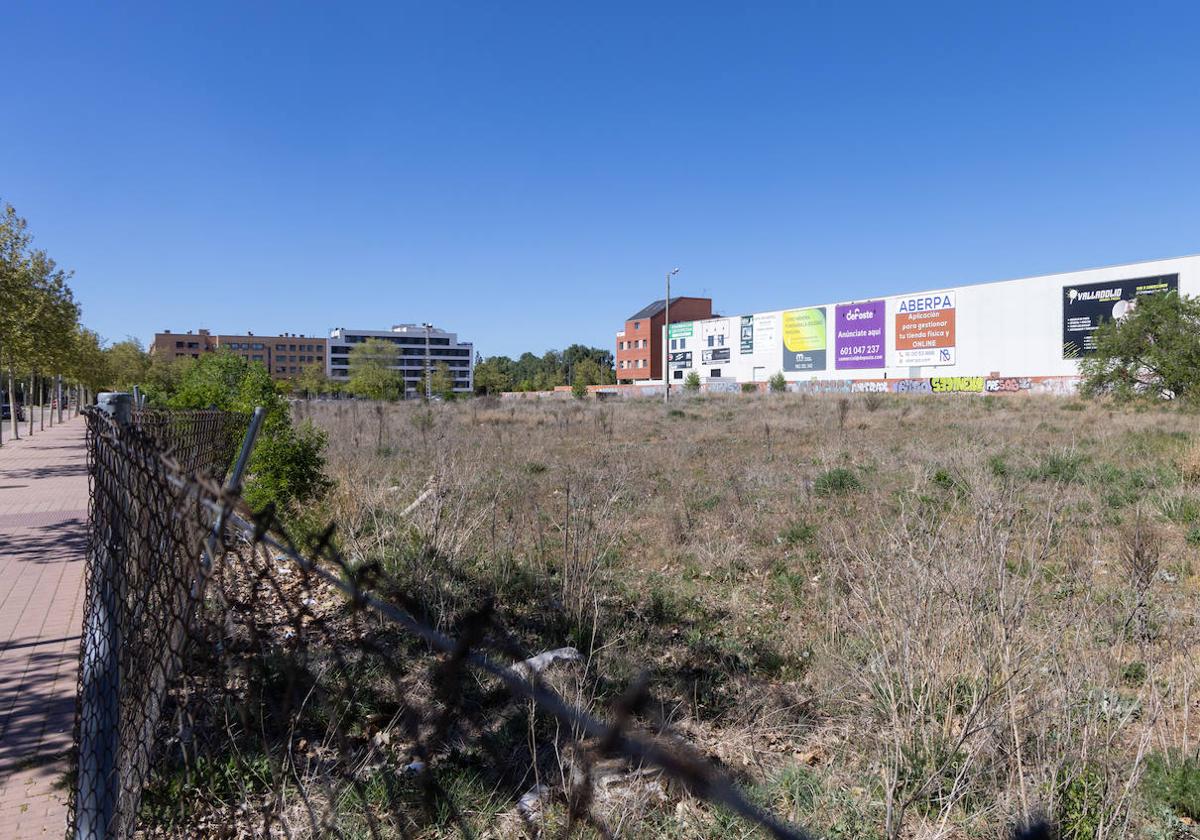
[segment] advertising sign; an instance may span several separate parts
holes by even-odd
[[[754,349],[754,315],[743,315],[740,320],[740,354],[745,355],[752,354]]]
[[[754,321],[754,340],[755,348],[759,351],[773,351],[778,348],[779,336],[779,327],[780,315],[775,313],[755,316]]]
[[[702,364],[708,364],[720,362],[729,362],[731,357],[730,348],[717,348],[719,349],[705,350],[702,351]]]
[[[782,313],[783,338],[783,355],[782,362],[784,371],[809,371],[824,370],[826,366],[826,348],[827,344],[826,313],[825,307],[789,310]]]
[[[1096,350],[1095,333],[1101,323],[1124,318],[1133,311],[1140,296],[1178,290],[1178,273],[1140,278],[1070,286],[1064,286],[1062,329],[1063,358],[1070,359],[1093,354]]]
[[[673,352],[669,354],[669,366],[673,368],[690,368],[692,365],[692,351],[683,351],[679,352]]]
[[[856,304],[839,304],[835,310],[835,368],[840,369],[885,368],[885,302],[880,300]]]
[[[672,339],[679,338],[685,338],[693,336],[693,322],[670,323],[668,331],[668,337]]]
[[[898,299],[895,320],[895,336],[898,366],[926,366],[951,365],[955,364],[956,293],[952,291],[942,291]]]

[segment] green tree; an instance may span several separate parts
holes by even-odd
[[[778,372],[768,379],[769,391],[776,393],[781,393],[785,391],[787,385],[786,380],[782,372]]]
[[[14,437],[19,435],[16,401],[16,383],[19,376],[28,375],[31,391],[35,374],[48,372],[48,368],[67,364],[72,335],[78,319],[78,310],[67,282],[69,274],[58,267],[44,251],[30,249],[31,239],[26,221],[18,216],[11,205],[5,204],[0,219],[0,368],[6,374]]]
[[[496,394],[514,389],[511,370],[513,363],[511,359],[498,355],[476,363],[474,371],[474,382],[475,392],[481,395]]]
[[[325,368],[323,362],[314,362],[301,367],[300,373],[295,382],[295,386],[304,393],[306,399],[327,392],[329,385],[329,381],[325,374]]]
[[[253,509],[260,510],[271,504],[285,514],[296,505],[321,496],[330,485],[323,473],[326,435],[307,420],[297,428],[293,426],[287,402],[278,392],[265,366],[251,362],[231,353],[219,352],[206,355],[187,368],[176,391],[166,399],[167,406],[179,409],[216,409],[248,413],[258,406],[265,408],[265,415],[248,470],[243,496]]]
[[[1103,322],[1095,332],[1096,352],[1081,362],[1082,392],[1086,395],[1110,394],[1119,399],[1147,396],[1162,398],[1200,398],[1200,299],[1169,292],[1140,297],[1131,313],[1122,319]]]
[[[686,391],[693,392],[699,392],[701,384],[699,374],[693,370],[688,373],[684,380],[683,386]]]
[[[446,400],[451,400],[455,398],[456,394],[454,390],[454,378],[447,362],[439,362],[433,370],[430,376],[430,389],[431,393],[439,396]]]
[[[106,387],[112,380],[112,374],[108,367],[108,358],[103,349],[102,341],[94,331],[78,326],[74,334],[70,350],[70,359],[64,372],[69,378],[83,386],[87,391],[94,393]]]
[[[142,345],[136,338],[130,337],[124,341],[113,344],[105,350],[110,377],[109,386],[122,391],[131,391],[134,386],[144,386],[151,360]]]
[[[403,378],[395,368],[399,361],[399,352],[396,344],[380,338],[373,338],[353,346],[349,354],[349,377],[348,390],[353,394],[376,400],[395,400],[403,394]]]

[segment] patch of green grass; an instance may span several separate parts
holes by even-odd
[[[791,524],[781,532],[779,540],[788,546],[794,546],[802,543],[806,544],[814,541],[816,537],[816,527],[806,522],[800,521],[796,521]]]
[[[1200,521],[1200,502],[1191,497],[1183,496],[1161,499],[1158,503],[1158,508],[1161,514],[1172,523],[1186,526],[1195,524]]]
[[[1200,820],[1200,760],[1193,756],[1182,758],[1155,754],[1148,757],[1141,782],[1142,792],[1151,804],[1169,808],[1175,815],[1195,821]]]
[[[988,467],[993,476],[1000,478],[1007,477],[1012,472],[1004,457],[1000,454],[994,454],[988,457]]]
[[[1088,460],[1087,456],[1068,451],[1048,454],[1036,465],[1027,470],[1027,477],[1034,481],[1053,482],[1066,484],[1077,483],[1084,479],[1084,468]]]
[[[543,463],[532,461],[525,463],[524,470],[531,475],[535,475],[543,473],[548,470],[548,466]]]
[[[1200,525],[1196,526],[1193,526],[1186,535],[1185,539],[1188,544],[1195,547],[1200,547]]]
[[[851,470],[843,467],[837,467],[822,474],[814,481],[813,490],[815,495],[823,497],[845,495],[862,489],[862,483]]]
[[[1129,663],[1122,668],[1121,677],[1122,683],[1130,687],[1135,688],[1143,684],[1147,675],[1147,671],[1145,663],[1141,661],[1135,661]]]

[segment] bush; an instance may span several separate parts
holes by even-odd
[[[1096,351],[1081,362],[1081,392],[1086,396],[1106,394],[1125,400],[1139,397],[1174,398],[1200,395],[1200,298],[1168,292],[1139,297],[1130,314],[1120,320],[1103,322],[1095,333]]]
[[[813,490],[817,496],[825,496],[844,495],[861,489],[862,484],[855,474],[847,468],[839,467],[830,470],[824,473],[815,480]]]
[[[700,377],[696,371],[690,371],[685,378],[683,386],[686,391],[694,393],[700,391]]]
[[[588,394],[587,385],[581,381],[577,380],[572,386],[572,393],[575,398],[581,400],[587,397]]]
[[[779,393],[786,391],[786,381],[782,372],[778,372],[768,380],[770,392]]]
[[[758,389],[756,384],[752,382],[741,383],[741,389],[742,393],[756,393]]]
[[[1200,821],[1200,760],[1193,756],[1182,759],[1171,760],[1161,755],[1151,755],[1147,759],[1142,781],[1142,791],[1152,804],[1168,807],[1176,815],[1194,821]]]
[[[320,497],[328,487],[328,481],[323,474],[326,435],[306,421],[298,430],[292,424],[288,403],[278,392],[265,366],[227,352],[206,355],[187,369],[173,394],[164,395],[167,407],[179,409],[213,409],[249,413],[260,405],[266,411],[248,469],[243,495],[253,509],[260,510],[272,504],[281,511],[292,505]]]

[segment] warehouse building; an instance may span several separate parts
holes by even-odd
[[[670,324],[667,328],[668,379],[677,386],[695,371],[709,391],[767,380],[780,372],[795,390],[931,390],[935,391],[1072,390],[1079,372],[1078,361],[1094,349],[1093,333],[1101,322],[1124,315],[1145,295],[1174,291],[1200,296],[1200,255],[973,285],[950,286],[864,300],[805,304],[795,308]]]

